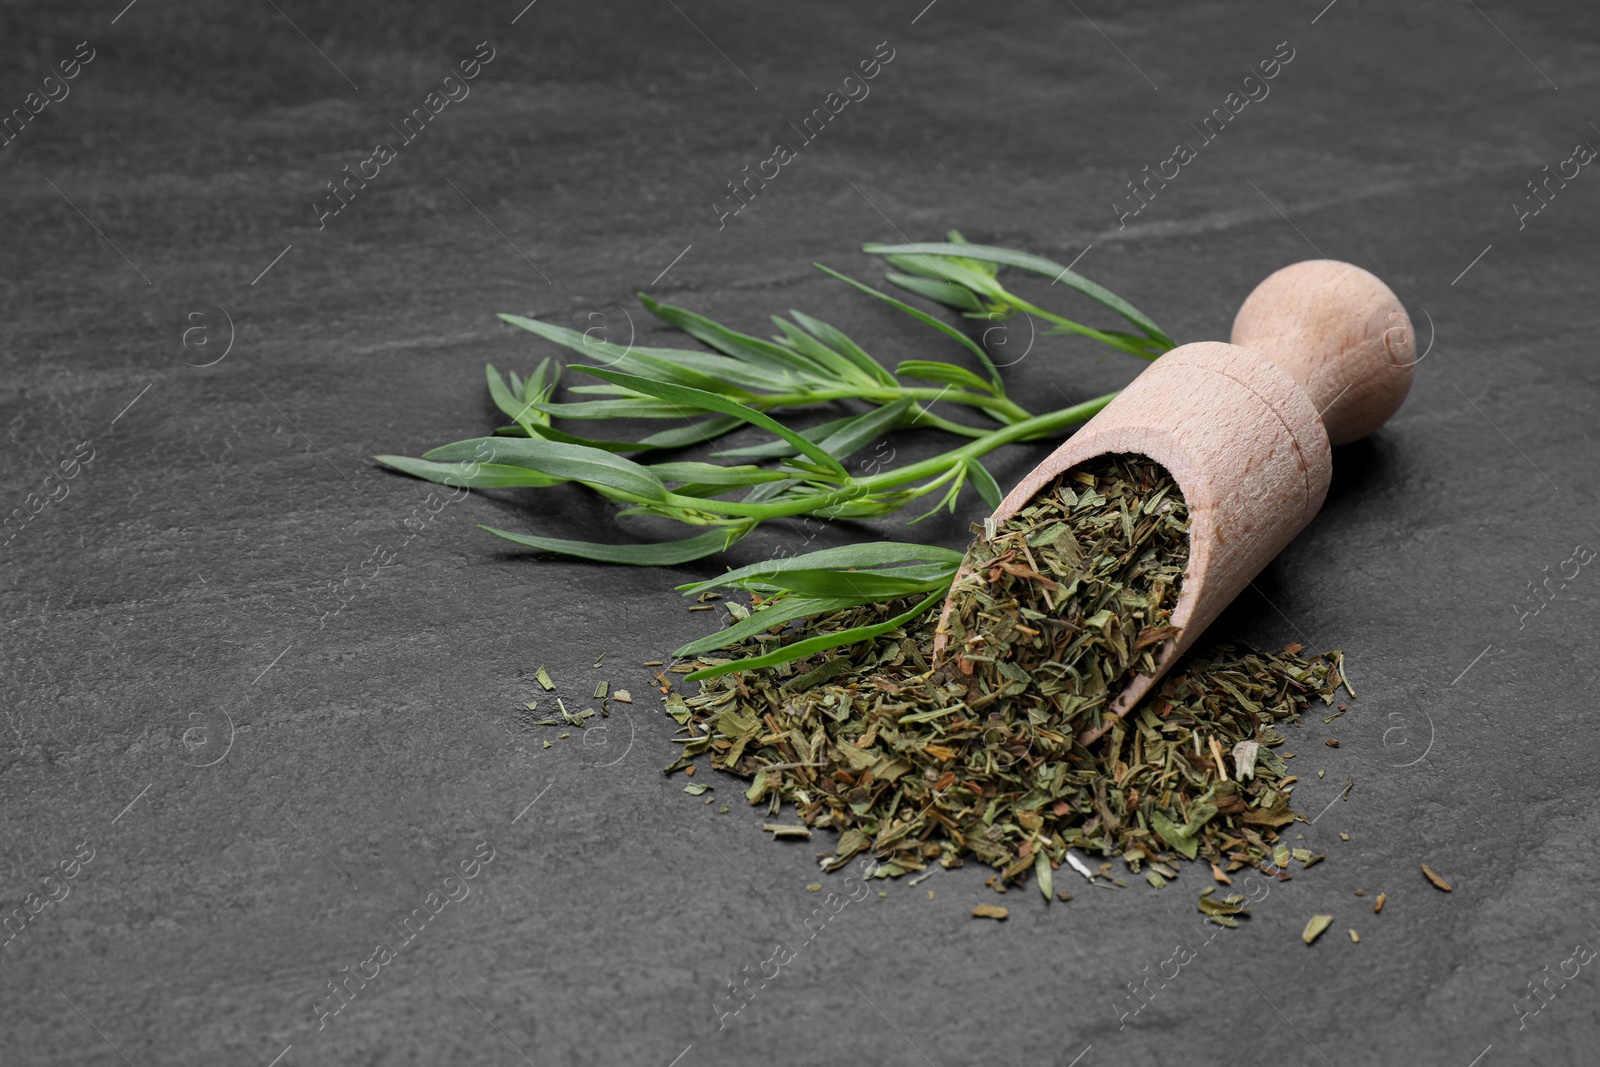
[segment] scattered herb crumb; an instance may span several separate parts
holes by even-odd
[[[628,690],[622,689],[618,689],[612,695],[612,700],[619,703],[629,704],[633,703],[631,695]]]
[[[1232,894],[1219,898],[1212,895],[1217,887],[1211,886],[1202,890],[1197,905],[1197,910],[1207,916],[1206,921],[1230,928],[1237,928],[1238,924],[1236,916],[1249,914],[1244,906],[1244,897],[1239,894]]]
[[[700,796],[711,790],[712,787],[701,783],[690,783],[685,786],[683,791],[692,796]]]
[[[1421,863],[1421,870],[1430,883],[1442,891],[1447,892],[1453,891],[1451,884],[1438,874],[1425,863]]]
[[[1353,929],[1349,929],[1348,932],[1350,938],[1353,943],[1360,943],[1360,938],[1357,932]]]
[[[1383,909],[1386,899],[1386,893],[1380,892],[1376,900],[1374,910],[1375,914],[1380,913]]]
[[[973,909],[972,917],[990,919],[998,921],[1003,921],[1009,918],[1009,909],[1003,906],[988,904],[980,904]]]
[[[546,691],[554,691],[555,685],[545,667],[542,666],[537,669],[535,676],[537,683]]]
[[[1302,934],[1302,939],[1305,944],[1310,945],[1331,925],[1334,916],[1328,915],[1313,915],[1307,924]]]
[[[763,829],[771,833],[775,839],[782,838],[797,838],[808,839],[812,837],[812,832],[810,828],[802,824],[770,824],[763,824]]]
[[[1329,738],[1324,740],[1324,743],[1327,747],[1334,748],[1340,747],[1340,742],[1334,738]]]
[[[814,883],[805,887],[808,892],[819,892],[822,888],[822,883]]]

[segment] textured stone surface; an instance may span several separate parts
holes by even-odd
[[[1527,182],[1592,140],[1596,15],[1571,5],[1305,3],[894,5],[570,4],[246,3],[191,9],[145,0],[132,6],[20,3],[0,13],[0,114],[10,112],[86,39],[95,57],[1,155],[4,510],[20,507],[60,463],[93,456],[3,547],[0,898],[8,915],[60,863],[77,874],[0,951],[0,1059],[31,1064],[371,1063],[808,1064],[869,1057],[879,1063],[1577,1063],[1596,1032],[1595,967],[1583,966],[1535,1016],[1528,986],[1598,939],[1587,878],[1600,830],[1593,790],[1597,572],[1571,563],[1575,544],[1599,545],[1593,344],[1598,180],[1584,168],[1518,225]],[[607,508],[579,493],[472,495],[427,520],[430,487],[375,469],[372,453],[418,451],[492,426],[481,364],[524,367],[550,350],[492,318],[507,310],[659,344],[630,297],[641,288],[752,329],[789,306],[820,312],[888,358],[922,353],[929,339],[809,269],[813,259],[870,277],[859,241],[933,238],[948,227],[1071,262],[1135,301],[1180,341],[1222,339],[1250,287],[1284,263],[1321,254],[1372,269],[1437,338],[1400,413],[1372,440],[1338,449],[1325,511],[1216,626],[1254,641],[1345,648],[1360,696],[1345,717],[1294,735],[1306,844],[1330,858],[1270,892],[1241,930],[1220,932],[1134,1017],[1127,988],[1194,934],[1198,870],[1164,890],[1071,888],[1077,899],[1047,907],[1031,888],[1007,894],[1008,922],[973,921],[987,872],[971,866],[847,906],[720,1033],[713,1001],[817,908],[815,842],[771,843],[731,779],[710,776],[727,816],[658,773],[674,752],[641,666],[708,626],[669,587],[715,565],[639,573],[527,558],[474,529],[480,521],[548,533],[607,525]],[[1118,388],[1136,366],[1011,325],[1012,389],[1036,407]],[[496,51],[477,79],[321,230],[313,203],[485,39]],[[883,40],[895,53],[871,86],[722,229],[714,204]],[[600,745],[570,738],[549,749],[514,717],[542,663],[579,705],[602,677],[637,696]],[[483,843],[494,857],[324,1030],[311,1005]],[[1190,130],[1286,41],[1293,57],[1210,144]],[[216,348],[174,346],[169,320],[208,305],[232,318],[233,348],[211,367]],[[1124,183],[1167,160],[1181,137],[1198,149],[1136,215]],[[396,558],[339,608],[327,590],[383,546]],[[1048,449],[1000,455],[996,477],[1015,480]],[[740,547],[746,561],[796,537],[776,528]],[[1309,949],[1297,937],[1314,912],[1336,925]],[[915,534],[961,543],[965,515]],[[1445,895],[1423,881],[1424,860],[1456,886]],[[1529,585],[1562,573],[1541,611]],[[1070,293],[1029,290],[1065,311]]]

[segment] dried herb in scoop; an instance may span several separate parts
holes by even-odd
[[[946,653],[958,671],[968,707],[979,710],[1004,702],[1009,719],[1024,715],[1074,733],[1100,725],[1109,703],[1138,672],[1155,673],[1155,657],[1178,633],[1168,622],[1188,560],[1187,507],[1174,481],[1162,468],[1142,456],[1103,456],[1063,474],[991,536],[981,537],[969,549],[951,594]]]

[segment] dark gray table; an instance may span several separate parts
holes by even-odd
[[[1335,2],[1094,5],[633,3],[223,3],[111,2],[5,8],[0,115],[21,107],[0,150],[3,178],[5,619],[0,841],[0,1061],[36,1064],[706,1064],[927,1063],[1556,1064],[1592,1058],[1597,1014],[1591,874],[1600,824],[1594,793],[1595,569],[1568,563],[1598,544],[1594,345],[1598,178],[1571,158],[1596,132],[1596,15],[1575,5]],[[801,945],[821,842],[771,843],[733,778],[709,775],[725,815],[659,773],[675,751],[641,665],[706,629],[669,587],[719,565],[627,572],[509,552],[476,522],[556,534],[607,526],[606,509],[579,492],[474,494],[430,515],[429,486],[381,471],[368,458],[474,435],[493,425],[481,365],[524,368],[555,350],[496,322],[499,310],[671,344],[631,300],[639,288],[754,329],[790,306],[821,313],[890,358],[924,352],[929,339],[809,269],[813,259],[875,277],[862,240],[934,239],[948,228],[1056,257],[1128,296],[1182,340],[1225,338],[1237,302],[1271,269],[1318,254],[1362,263],[1394,286],[1432,343],[1405,408],[1371,441],[1340,449],[1327,509],[1218,627],[1256,642],[1345,648],[1360,697],[1343,720],[1299,734],[1305,838],[1328,861],[1273,888],[1239,931],[1196,932],[1199,870],[1161,891],[1074,889],[1076,900],[1047,907],[1031,887],[1007,894],[1008,923],[969,919],[989,872],[974,865],[853,901]],[[1043,407],[1125,384],[1133,361],[1046,337],[1028,347],[1013,323],[1013,389]],[[638,697],[602,736],[544,746],[515,716],[540,665],[580,699],[602,678]],[[736,216],[724,185],[758,164],[883,41],[888,65]],[[407,143],[394,128],[486,40],[494,58]],[[1211,142],[1191,130],[1264,60],[1293,54]],[[725,985],[782,941],[798,955],[734,1017]],[[1135,215],[1126,188],[1184,139],[1196,156]],[[396,152],[336,215],[326,187],[383,142]],[[1127,984],[1164,971],[1180,940],[1195,953],[1136,1015]],[[337,1016],[328,983],[379,968]],[[796,536],[775,526],[735,555],[757,560]],[[997,456],[997,475],[1015,478],[1043,452],[1018,448]],[[1297,935],[1319,911],[1336,925],[1311,949]],[[960,543],[967,514],[916,535]],[[1455,883],[1448,895],[1423,882],[1424,860]]]

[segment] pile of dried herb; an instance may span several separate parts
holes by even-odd
[[[1064,473],[991,536],[979,537],[965,555],[963,573],[952,587],[945,654],[960,673],[952,679],[966,685],[965,705],[977,711],[1004,704],[1008,720],[1023,716],[1073,734],[1100,725],[1109,703],[1139,672],[1154,674],[1156,654],[1178,633],[1168,622],[1188,560],[1187,507],[1175,482],[1160,466],[1139,455],[1105,455]]]
[[[713,766],[753,780],[745,796],[775,814],[790,803],[804,826],[839,831],[830,869],[869,849],[890,876],[974,857],[1000,870],[999,887],[1034,872],[1048,897],[1054,871],[1074,849],[1126,863],[1156,886],[1177,875],[1176,859],[1208,859],[1220,873],[1273,860],[1279,828],[1296,820],[1288,801],[1293,778],[1272,749],[1284,741],[1276,726],[1293,721],[1314,696],[1329,701],[1343,682],[1339,653],[1303,659],[1298,645],[1276,654],[1221,644],[1185,657],[1151,693],[1087,749],[1076,738],[1098,720],[1107,700],[1173,631],[1167,622],[1187,556],[1184,505],[1169,477],[1147,461],[1121,457],[1064,475],[1024,512],[969,550],[972,579],[959,587],[946,659],[934,663],[935,616],[904,619],[917,596],[812,612],[799,629],[740,621],[741,640],[713,658],[697,659],[698,695],[667,694],[667,709],[683,727],[684,755],[669,771],[709,751]],[[872,636],[829,649],[826,638],[848,632]],[[781,652],[803,642],[819,651],[785,661]],[[729,674],[727,656],[753,665]]]
[[[1343,681],[1338,653],[1304,659],[1295,645],[1278,654],[1224,644],[1184,657],[1159,687],[1087,750],[1057,724],[973,709],[962,700],[964,689],[931,669],[932,622],[808,659],[705,680],[697,696],[668,695],[668,710],[686,729],[685,759],[709,750],[713,766],[754,780],[745,796],[776,814],[784,802],[793,805],[804,825],[841,832],[830,868],[869,848],[890,875],[922,869],[936,861],[955,867],[969,854],[1001,870],[1006,883],[1060,864],[1069,848],[1123,860],[1154,883],[1176,875],[1173,858],[1204,858],[1229,871],[1271,859],[1278,828],[1294,821],[1289,771],[1272,749],[1284,741],[1276,725],[1293,721],[1314,696],[1330,700]],[[833,631],[892,616],[902,604],[860,606],[812,620],[807,633]],[[736,651],[756,654],[777,639],[754,639]]]

